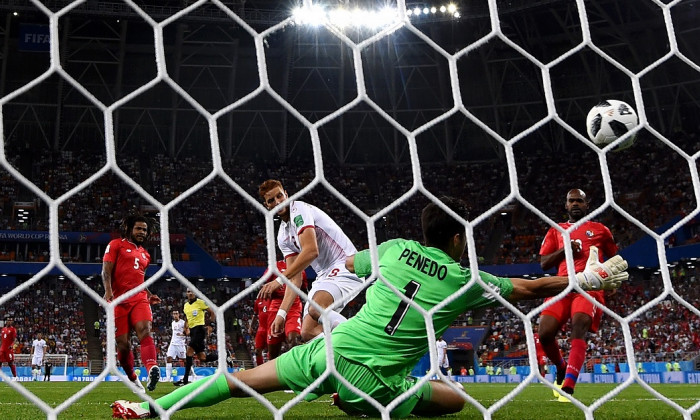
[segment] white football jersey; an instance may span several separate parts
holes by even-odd
[[[445,362],[446,356],[445,352],[447,347],[447,344],[445,340],[440,340],[440,339],[436,341],[436,346],[438,361],[438,366],[441,367],[443,366]]]
[[[172,333],[171,344],[176,345],[185,345],[185,337],[184,333],[185,329],[185,320],[181,319],[177,321],[173,320],[171,325],[172,329]]]
[[[320,278],[327,277],[333,270],[332,276],[342,274],[346,275],[350,274],[345,267],[345,261],[348,256],[356,254],[357,250],[350,240],[330,216],[315,206],[299,201],[292,201],[289,206],[289,222],[282,221],[278,233],[278,246],[285,258],[300,253],[301,249],[298,238],[299,234],[309,227],[315,229],[318,246],[319,256],[310,264]]]
[[[32,343],[33,352],[33,356],[36,357],[43,357],[45,352],[45,348],[47,345],[46,341],[43,339],[39,339],[41,340],[34,339]]]

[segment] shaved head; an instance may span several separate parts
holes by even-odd
[[[579,196],[585,200],[587,201],[587,197],[585,192],[583,190],[579,189],[571,189],[573,190],[569,190],[567,194],[567,197],[568,199],[570,195],[574,194]]]

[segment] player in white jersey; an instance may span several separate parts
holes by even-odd
[[[436,343],[438,367],[443,374],[443,375],[447,375],[447,369],[449,366],[449,362],[447,352],[447,344],[441,335]]]
[[[32,345],[32,376],[33,380],[38,381],[41,373],[41,368],[43,364],[43,360],[47,343],[42,337],[42,333],[37,333],[37,338],[33,340]]]
[[[177,309],[172,311],[173,320],[171,324],[172,332],[172,337],[167,351],[166,370],[166,381],[171,381],[173,359],[184,360],[186,356],[187,345],[185,339],[188,333],[185,320],[180,318],[179,312]]]
[[[282,221],[277,236],[278,247],[284,256],[287,267],[284,275],[298,287],[301,287],[301,273],[310,265],[318,275],[307,295],[323,309],[333,305],[333,310],[327,316],[331,329],[347,319],[340,314],[346,303],[359,293],[363,281],[345,268],[345,261],[347,257],[356,253],[356,248],[342,230],[326,213],[314,206],[300,201],[291,201],[289,205],[277,212]],[[272,209],[287,199],[288,195],[279,180],[268,180],[259,185],[259,194],[268,209]],[[318,323],[321,313],[307,301],[304,310],[301,335],[303,340],[307,341],[323,332],[323,327]],[[284,326],[287,312],[290,308],[297,293],[287,286],[284,298],[278,311],[270,333],[275,336],[284,333]],[[280,280],[267,283],[257,295],[269,299],[273,291],[278,289],[282,284]]]

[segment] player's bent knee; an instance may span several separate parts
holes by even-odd
[[[310,341],[311,340],[319,334],[312,330],[305,331],[307,330],[302,330],[301,336],[303,341],[306,342]]]
[[[307,342],[323,332],[323,326],[316,322],[312,317],[308,316],[304,318],[302,323],[301,336],[304,342]]]
[[[315,307],[311,306],[309,309],[308,315],[312,317],[314,320],[318,320],[320,318],[321,314]]]

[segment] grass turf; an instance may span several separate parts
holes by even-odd
[[[539,384],[531,384],[492,415],[492,419],[545,420],[561,420],[584,419],[584,414],[576,405],[560,403],[553,398],[551,390]],[[640,386],[635,384],[621,392],[594,412],[595,419],[633,420],[682,419],[682,415]],[[106,382],[100,384],[85,396],[79,399],[59,415],[57,419],[105,419],[111,416],[110,403],[117,399],[139,400],[127,387],[118,382]],[[273,419],[272,415],[263,405],[253,398],[227,400],[212,407],[187,409],[173,415],[171,419]],[[0,383],[0,420],[20,419],[24,420],[46,418],[46,414],[7,384]],[[52,407],[56,407],[88,384],[63,382],[32,382],[23,384],[27,389]],[[284,419],[348,419],[349,417],[330,404],[330,396],[324,396],[313,402],[300,402],[285,414]],[[700,385],[686,385],[664,384],[651,386],[656,390],[683,408],[688,408],[700,402]],[[513,384],[469,384],[465,388],[472,397],[487,408],[495,404],[515,388]],[[603,384],[578,384],[575,395],[585,404],[591,404],[613,389],[615,385]],[[468,403],[460,413],[443,417],[451,419],[480,419],[484,417],[477,408]],[[292,398],[293,394],[276,392],[265,395],[273,405],[279,408]],[[151,395],[156,398],[174,389],[170,383],[161,383]],[[691,418],[700,420],[700,412],[696,411]]]

